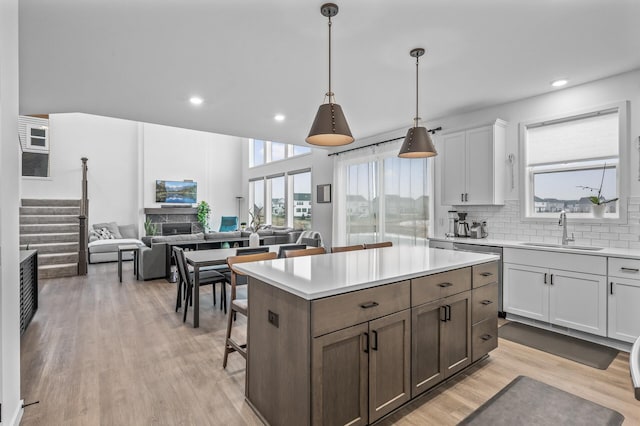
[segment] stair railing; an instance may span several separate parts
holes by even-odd
[[[88,159],[85,157],[81,157],[82,165],[82,197],[80,205],[79,224],[78,272],[78,275],[87,275],[88,231],[88,202],[87,163]]]

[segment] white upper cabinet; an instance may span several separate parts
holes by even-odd
[[[507,123],[499,119],[490,125],[444,134],[439,150],[442,156],[440,163],[442,170],[440,174],[441,178],[442,205],[504,205],[505,166],[506,162],[505,151],[505,136]]]

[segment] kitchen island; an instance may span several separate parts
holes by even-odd
[[[238,265],[238,269],[250,275],[246,398],[265,422],[272,425],[341,424],[365,425],[370,424],[485,356],[497,343],[497,256],[417,247],[388,247],[377,249],[284,259]]]

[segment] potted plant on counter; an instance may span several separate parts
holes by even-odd
[[[599,188],[597,188],[586,186],[578,186],[581,188],[586,189],[592,192],[596,192],[597,190],[597,195],[588,197],[591,203],[592,211],[594,218],[603,218],[606,208],[607,204],[617,201],[619,199],[618,197],[607,200],[602,195],[602,191],[606,169],[606,163],[603,165],[601,181]]]

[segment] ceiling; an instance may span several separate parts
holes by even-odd
[[[322,1],[274,0],[20,0],[20,114],[81,112],[239,136],[302,144],[327,89],[327,20],[319,12]],[[551,80],[567,77],[570,87],[640,67],[640,0],[396,0],[388,2],[365,0],[338,1],[340,12],[333,20],[333,89],[356,139],[412,125],[415,90],[415,60],[408,55],[411,48],[424,47],[428,52],[420,61],[420,116],[429,120],[549,92]],[[197,108],[187,101],[196,94],[205,101]],[[287,116],[283,123],[272,119],[277,112]]]

